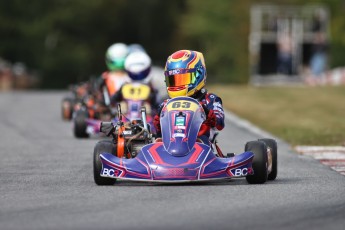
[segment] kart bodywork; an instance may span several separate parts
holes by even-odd
[[[74,128],[77,132],[74,133],[81,133],[81,135],[74,135],[77,137],[83,137],[96,136],[100,134],[100,128],[102,121],[110,121],[114,123],[119,122],[118,117],[115,117],[115,112],[108,106],[104,107],[102,111],[95,111],[94,107],[94,103],[90,104],[84,103],[84,107],[80,109],[80,114],[76,113]],[[141,83],[127,83],[121,88],[122,100],[122,106],[125,110],[124,115],[122,120],[123,122],[135,120],[140,118],[140,113],[141,107],[147,105],[146,101],[149,98],[151,90],[149,86],[145,84]],[[147,115],[147,122],[151,125],[153,120],[151,115]],[[153,125],[150,126],[153,128]]]
[[[245,152],[234,157],[230,158],[217,158],[211,150],[209,146],[200,143],[196,143],[190,152],[184,156],[177,157],[170,154],[164,147],[164,143],[153,143],[143,147],[141,151],[136,158],[128,159],[119,158],[109,153],[105,153],[101,154],[101,159],[103,166],[101,176],[120,179],[141,180],[161,182],[186,182],[238,177],[242,177],[252,173],[252,160],[255,155],[251,152]]]
[[[206,116],[202,107],[195,99],[187,97],[178,97],[168,101],[166,105],[162,110],[161,115],[162,139],[146,145],[140,150],[136,157],[130,159],[117,157],[113,152],[107,151],[101,151],[98,154],[95,146],[94,170],[95,180],[96,184],[103,184],[102,178],[106,179],[105,184],[111,184],[115,183],[116,179],[131,180],[151,182],[164,182],[173,183],[203,181],[241,177],[254,178],[253,183],[264,183],[267,179],[269,165],[268,152],[263,142],[254,143],[253,147],[262,147],[261,156],[257,156],[251,149],[255,149],[248,146],[248,151],[228,157],[219,157],[213,151],[214,147],[199,142],[197,137],[199,129]],[[259,160],[260,167],[253,168],[254,157]],[[255,176],[263,173],[263,179],[257,180]],[[254,174],[256,169],[258,174]]]

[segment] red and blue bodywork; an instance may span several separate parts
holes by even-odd
[[[141,119],[141,108],[147,104],[147,101],[150,95],[151,89],[147,84],[141,83],[125,83],[121,89],[121,98],[122,98],[121,102],[125,108],[125,112],[122,121],[126,122],[134,120]],[[89,135],[100,134],[100,127],[103,120],[88,118],[86,120],[87,127],[86,131]],[[152,132],[155,132],[153,124],[153,119],[151,115],[147,115],[147,121],[150,125]],[[117,117],[111,120],[115,125],[118,121]]]
[[[155,182],[183,182],[200,181],[241,177],[253,174],[252,163],[254,155],[252,152],[246,152],[227,158],[221,158],[216,156],[212,150],[211,146],[199,142],[197,135],[200,127],[206,116],[202,107],[195,99],[188,97],[177,97],[168,101],[161,113],[162,141],[149,144],[144,146],[135,158],[129,159],[119,158],[110,153],[103,152],[100,156],[102,164],[101,176],[120,179],[137,180]]]

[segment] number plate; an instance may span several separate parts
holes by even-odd
[[[124,99],[129,100],[146,100],[149,98],[150,92],[150,87],[144,84],[125,84],[122,88],[122,94]]]
[[[175,110],[185,110],[196,111],[200,106],[200,105],[194,102],[185,100],[181,100],[179,101],[175,101],[171,103],[168,103],[167,108],[168,111]]]

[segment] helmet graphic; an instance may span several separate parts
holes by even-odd
[[[165,80],[169,97],[172,98],[180,96],[190,96],[194,95],[197,91],[201,90],[205,86],[206,78],[206,68],[204,58],[202,53],[196,51],[188,50],[181,50],[174,53],[168,57],[165,67]]]
[[[151,68],[151,60],[149,56],[144,52],[137,51],[128,55],[128,56],[125,61],[125,69],[131,79],[135,81],[139,81],[143,80],[149,75]]]
[[[118,70],[122,70],[124,69],[124,65],[125,59],[128,53],[128,46],[122,43],[115,43],[108,48],[106,54],[106,64],[109,70],[112,71]]]

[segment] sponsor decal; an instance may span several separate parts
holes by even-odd
[[[132,131],[130,130],[124,130],[123,133],[125,135],[131,135],[132,133]]]
[[[242,168],[237,168],[236,170],[235,168],[234,174],[233,172],[234,176],[238,176],[238,177],[242,176],[246,176],[248,173],[248,168],[244,168],[240,169]]]
[[[220,103],[221,102],[214,102],[213,105],[215,107],[222,107]]]
[[[218,102],[214,102],[213,105],[213,109],[219,111],[223,111],[222,105]]]
[[[182,133],[174,133],[173,136],[173,138],[178,137],[182,137],[182,138],[186,137],[186,135]]]
[[[180,73],[180,69],[176,69],[168,71],[168,74],[171,75],[179,74]]]
[[[220,117],[224,117],[224,112],[222,106],[219,102],[214,102],[213,105],[213,110],[215,111],[216,115],[218,115]]]
[[[175,124],[175,126],[185,126],[185,117],[176,117]]]
[[[121,171],[116,169],[113,169],[103,168],[102,172],[102,176],[111,177],[116,177],[121,174]]]

